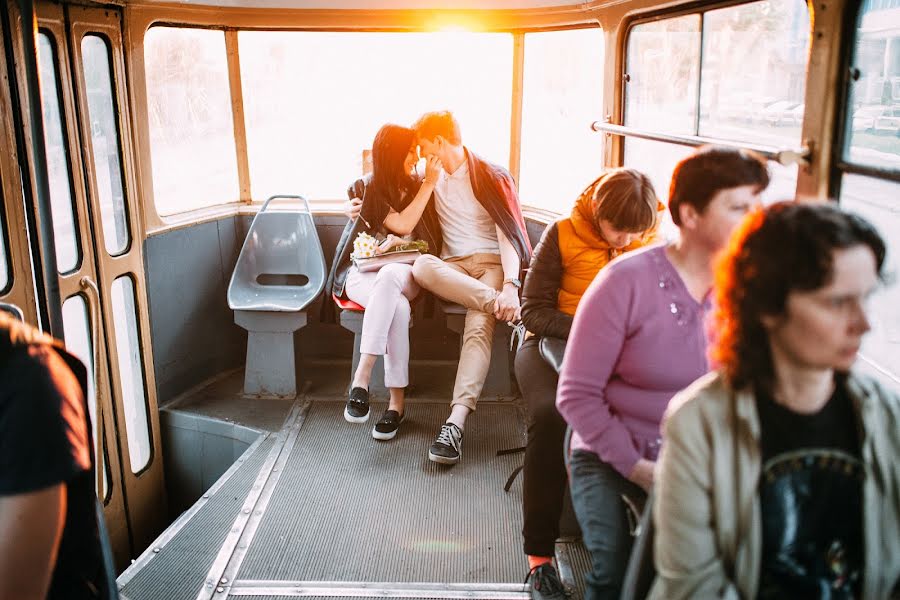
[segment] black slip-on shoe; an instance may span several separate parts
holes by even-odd
[[[358,387],[353,387],[350,392],[349,398],[345,406],[344,415],[345,420],[352,423],[363,423],[368,420],[370,411],[369,400],[369,395],[366,389]]]
[[[404,418],[404,414],[401,414],[394,410],[386,410],[379,421],[374,426],[372,432],[372,438],[379,440],[389,440],[395,437]]]

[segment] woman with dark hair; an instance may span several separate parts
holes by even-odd
[[[358,366],[354,374],[344,416],[348,422],[363,423],[369,419],[369,381],[377,356],[384,356],[385,384],[390,390],[389,406],[372,431],[373,438],[387,441],[395,436],[404,415],[404,392],[408,382],[410,301],[419,293],[419,287],[412,278],[412,264],[388,264],[373,272],[361,272],[350,260],[354,239],[363,232],[381,239],[375,253],[382,253],[408,241],[413,233],[428,243],[430,251],[440,251],[441,241],[439,223],[430,200],[442,165],[436,158],[428,158],[424,181],[419,181],[414,172],[418,157],[414,130],[388,123],[377,132],[372,149],[373,172],[371,176],[357,180],[347,191],[351,199],[361,199],[360,215],[348,224],[337,247],[329,279],[332,292],[338,298],[345,297],[365,308]]]
[[[716,338],[711,355],[720,367],[678,395],[667,412],[654,509],[657,577],[651,596],[667,600],[703,597],[746,598],[888,599],[900,580],[900,398],[872,380],[851,370],[864,335],[870,329],[866,305],[881,276],[885,257],[885,243],[870,224],[831,205],[782,203],[750,216],[734,235],[716,270]]]
[[[535,250],[523,289],[522,320],[530,335],[516,354],[515,365],[516,376],[527,410],[527,440],[523,472],[524,549],[529,561],[529,578],[533,598],[564,598],[565,592],[553,563],[567,478],[562,451],[566,424],[555,407],[557,372],[542,357],[538,346],[542,337],[567,339],[577,307],[585,291],[598,272],[617,256],[653,243],[664,205],[660,202],[648,177],[633,169],[621,168],[609,171],[592,182],[579,196],[570,215],[548,226]]]
[[[573,430],[570,461],[570,482],[573,506],[592,559],[592,570],[586,577],[586,599],[618,599],[632,543],[629,524],[630,507],[640,510],[653,483],[654,467],[660,444],[660,421],[670,398],[708,370],[704,319],[709,307],[707,295],[712,283],[712,257],[723,247],[731,230],[757,202],[769,179],[765,160],[752,153],[714,146],[701,148],[677,165],[671,181],[669,209],[681,235],[674,243],[633,251],[602,270],[585,293],[574,318],[558,386],[557,408]]]

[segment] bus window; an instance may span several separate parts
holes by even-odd
[[[900,270],[900,205],[896,202],[900,195],[900,184],[893,182],[857,175],[847,174],[842,178],[840,201],[842,208],[858,213],[875,225],[888,246],[885,271],[889,279],[873,298],[869,306],[872,330],[865,339],[861,354],[868,361],[900,382],[900,303],[900,283],[896,282]]]
[[[99,497],[104,500],[108,497],[108,471],[104,458],[101,453],[103,432],[97,429],[97,400],[95,384],[93,342],[90,331],[90,321],[87,305],[83,296],[79,295],[74,295],[65,300],[62,307],[64,334],[66,349],[83,362],[87,370],[88,396],[88,404],[89,414],[93,435],[95,458],[95,465],[102,465],[104,472],[102,480],[102,489],[96,490]]]
[[[777,2],[758,2],[710,11],[704,14],[703,31],[703,56],[699,121],[699,135],[741,141],[749,141],[779,147],[799,147],[804,108],[805,74],[809,43],[810,18],[805,0],[781,0]]]
[[[867,0],[861,4],[857,25],[857,37],[852,57],[845,124],[844,160],[865,170],[873,168],[886,170],[895,174],[900,166],[900,0]],[[843,208],[856,212],[876,225],[887,245],[886,270],[888,280],[871,301],[869,308],[872,330],[866,338],[860,353],[863,367],[869,366],[882,375],[887,374],[894,383],[900,380],[900,297],[898,278],[900,263],[900,183],[865,175],[844,172],[841,177],[839,202]]]
[[[120,154],[118,122],[112,75],[110,47],[107,40],[97,35],[85,35],[81,41],[85,85],[91,131],[90,130],[96,191],[100,208],[104,241],[107,252],[112,255],[122,254],[128,247],[130,242],[124,193],[122,164]]]
[[[0,293],[8,291],[11,281],[9,275],[9,266],[8,262],[5,223],[5,218],[0,215]]]
[[[363,173],[363,151],[369,148],[379,127],[388,121],[409,126],[425,111],[450,109],[460,122],[464,143],[490,160],[505,166],[509,161],[513,50],[512,34],[453,32],[429,33],[364,33],[241,31],[238,36],[252,197],[257,201],[277,193],[301,193],[312,199],[344,199],[347,186]]]
[[[519,192],[523,204],[562,213],[568,212],[583,189],[603,170],[603,139],[584,125],[595,120],[603,104],[604,44],[603,30],[596,28],[582,29],[528,33],[524,35],[524,57],[523,98]]]
[[[117,355],[128,442],[130,465],[133,473],[139,473],[150,461],[150,435],[141,358],[141,350],[137,324],[134,283],[128,275],[117,278],[112,284],[111,289]]]
[[[63,121],[58,73],[56,67],[58,57],[54,41],[44,32],[39,32],[38,37],[38,55],[41,84],[41,98],[44,127],[44,135],[48,166],[49,184],[57,268],[60,273],[66,273],[73,270],[79,265],[81,258],[80,248],[75,221],[73,198],[73,188],[67,147],[66,132]]]
[[[680,134],[695,134],[699,69],[700,65],[700,15],[688,15],[634,26],[629,33],[626,53],[625,116],[624,125],[661,132]]]
[[[859,18],[858,33],[853,60],[850,96],[846,126],[849,143],[845,147],[845,157],[854,162],[874,166],[892,168],[900,167],[900,9],[900,1],[874,2],[870,0],[863,3]]]
[[[165,27],[150,28],[144,39],[144,48],[154,201],[158,214],[165,215],[240,200],[233,119],[224,33],[220,31]]]
[[[755,2],[636,25],[630,31],[627,46],[625,125],[657,132],[715,137],[749,143],[791,148],[799,146],[809,38],[809,14],[804,0],[785,2]],[[666,199],[671,173],[677,161],[691,152],[690,148],[626,137],[624,145],[624,165],[648,172],[661,199]],[[794,197],[798,171],[796,166],[785,167],[770,161],[771,184],[763,196],[765,203]],[[675,233],[668,216],[662,231],[667,234]]]

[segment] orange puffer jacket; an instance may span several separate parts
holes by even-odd
[[[580,196],[569,217],[558,222],[559,247],[562,264],[562,272],[561,283],[558,294],[558,309],[565,314],[574,315],[582,296],[599,271],[612,260],[623,253],[657,242],[657,227],[653,228],[624,248],[619,249],[611,248],[594,225],[590,196]],[[658,203],[657,209],[662,212],[666,209],[662,203]]]

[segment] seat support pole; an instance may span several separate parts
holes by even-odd
[[[245,369],[244,394],[252,397],[294,399],[297,391],[294,340],[294,332],[306,325],[307,320],[306,311],[291,313],[235,311],[235,323],[248,330],[247,355]]]

